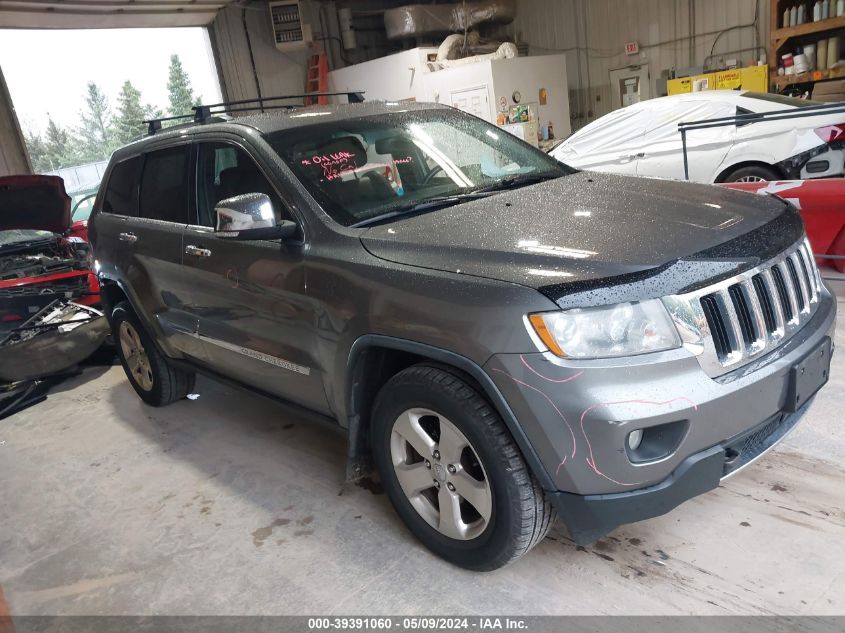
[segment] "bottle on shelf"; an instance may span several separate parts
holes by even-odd
[[[828,39],[820,39],[817,44],[816,60],[817,60],[816,66],[818,70],[826,70],[828,67],[827,61],[828,57]]]
[[[830,16],[830,0],[822,0],[822,20],[827,20]]]
[[[817,22],[821,20],[821,0],[817,0],[813,6],[813,22]]]
[[[798,7],[797,18],[797,24],[800,25],[805,23],[806,19],[806,14],[805,16],[806,9],[804,3],[799,3]]]
[[[838,17],[845,16],[845,0],[837,0],[836,7],[836,16]]]
[[[796,6],[792,6],[790,10],[790,14],[789,25],[790,27],[798,25],[797,24],[797,8]]]

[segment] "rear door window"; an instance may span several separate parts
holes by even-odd
[[[138,156],[116,163],[112,168],[106,191],[102,210],[107,213],[136,217],[138,213],[138,187],[142,158]]]
[[[189,177],[190,145],[182,145],[148,153],[145,157],[140,189],[140,216],[144,218],[187,224],[189,215]]]

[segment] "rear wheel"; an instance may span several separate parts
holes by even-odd
[[[738,182],[762,182],[775,181],[781,179],[781,175],[774,169],[770,167],[762,165],[751,165],[753,166],[742,167],[731,172],[724,178],[723,182],[729,183]]]
[[[554,522],[555,514],[538,483],[534,480],[503,422],[483,397],[461,376],[438,367],[419,365],[400,372],[383,387],[374,406],[373,437],[374,457],[386,492],[399,515],[414,534],[433,552],[456,565],[473,570],[490,570],[498,568],[526,553],[544,537]]]
[[[157,349],[127,302],[121,302],[112,309],[110,321],[113,335],[117,342],[117,352],[130,383],[143,401],[152,406],[164,406],[185,397],[195,386],[195,373],[181,370],[171,365]]]

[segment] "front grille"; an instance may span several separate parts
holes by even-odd
[[[774,259],[755,269],[688,295],[668,297],[665,301],[685,341],[692,344],[704,369],[714,377],[735,369],[772,350],[794,335],[812,316],[818,306],[822,288],[820,277],[807,241],[803,240]]]

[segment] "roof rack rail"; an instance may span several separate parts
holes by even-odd
[[[162,122],[194,118],[193,115],[181,115],[179,116],[163,117],[154,119],[144,120],[143,123],[147,124],[148,135],[152,136],[159,130],[162,128]]]
[[[162,122],[190,119],[194,123],[208,122],[214,115],[259,110],[291,109],[305,107],[305,100],[316,97],[346,96],[349,103],[364,103],[364,91],[345,91],[343,92],[315,92],[255,98],[204,105],[193,106],[193,114],[157,118],[144,121],[148,127],[148,135],[153,135],[162,128]],[[302,99],[304,103],[290,104],[284,104],[272,103],[292,99]]]
[[[346,91],[342,92],[314,92],[264,97],[197,106],[193,108],[195,121],[200,122],[204,121],[214,114],[272,109],[288,109],[300,107],[304,107],[305,103],[295,104],[278,104],[266,103],[295,99],[300,99],[304,100],[315,97],[346,96],[349,103],[362,103],[364,99],[362,91]]]

